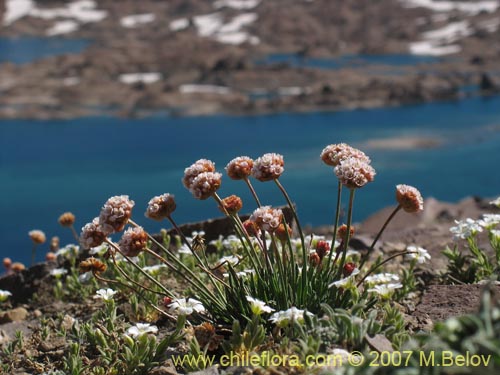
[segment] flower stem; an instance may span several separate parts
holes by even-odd
[[[342,188],[342,184],[339,180],[337,190],[337,200],[335,216],[334,227],[331,244],[330,248],[330,252],[328,260],[328,264],[327,269],[330,269],[331,261],[333,254],[335,250],[335,245],[337,237],[337,233],[340,215],[341,199]]]
[[[343,239],[343,245],[342,256],[339,265],[339,266],[338,274],[339,278],[342,273],[346,258],[348,246],[350,238],[350,234],[352,223],[353,205],[355,194],[356,189],[352,188],[350,190],[349,202],[347,222],[347,226],[346,235],[345,239]]]
[[[77,244],[79,243],[79,237],[74,227],[74,225],[72,225],[71,224],[70,229],[75,239]]]
[[[244,177],[244,180],[247,185],[259,208],[261,207],[261,204],[259,199],[248,177]]]
[[[35,243],[32,248],[31,265],[32,267],[35,263],[36,249],[37,245]]]
[[[383,233],[390,222],[402,207],[401,205],[398,205],[393,211],[387,219],[378,233],[375,238],[367,252],[365,254],[359,265],[359,269],[361,269],[368,259],[376,244]]]

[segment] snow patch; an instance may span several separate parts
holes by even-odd
[[[447,1],[425,0],[400,0],[406,8],[416,8],[420,7],[429,9],[436,12],[444,12],[459,11],[467,14],[473,16],[483,12],[491,13],[496,11],[500,6],[499,0],[489,0],[469,2],[459,1]]]
[[[261,2],[261,0],[219,0],[215,1],[214,6],[217,10],[221,8],[226,7],[234,9],[247,10],[252,9],[258,6]]]
[[[458,53],[461,51],[461,47],[458,45],[453,45],[439,46],[432,42],[428,41],[422,41],[418,42],[414,42],[410,43],[409,49],[411,54],[418,55],[437,56],[441,56]]]
[[[144,14],[139,14],[126,16],[122,18],[121,17],[120,23],[122,27],[129,28],[134,28],[141,25],[153,22],[155,19],[155,15],[151,13],[148,13]]]
[[[486,30],[486,31],[491,33],[495,32],[499,29],[500,25],[500,18],[492,18],[494,19],[485,20],[479,23],[479,28],[482,29]]]
[[[123,74],[119,76],[119,81],[125,84],[133,84],[138,83],[151,84],[156,82],[160,80],[162,76],[161,75],[160,73],[156,72],[151,72],[149,73],[131,73]]]
[[[81,82],[80,78],[75,76],[76,77],[67,77],[63,79],[63,85],[66,86],[73,86],[77,85]]]
[[[169,27],[171,31],[180,31],[188,28],[189,26],[189,20],[186,18],[179,18],[181,19],[177,19],[170,22]]]
[[[472,34],[473,32],[468,21],[460,21],[451,23],[441,28],[423,33],[422,36],[424,40],[417,42],[410,43],[410,53],[418,55],[428,55],[439,56],[457,53],[461,51],[461,47],[453,43]]]
[[[248,32],[242,30],[242,28],[251,24],[258,19],[257,13],[243,13],[234,17],[228,22],[224,24],[221,13],[217,12],[212,14],[202,15],[194,17],[194,23],[197,29],[198,33],[201,37],[210,37],[221,43],[232,44],[236,45],[248,42],[252,44],[257,44],[260,42],[258,38],[249,34]]]
[[[203,37],[211,37],[221,28],[223,24],[222,19],[222,15],[217,12],[210,14],[202,15],[194,17],[194,23],[198,31],[198,34]]]
[[[223,86],[209,85],[195,84],[184,84],[179,87],[179,91],[183,94],[212,94],[225,95],[230,93],[230,88]]]
[[[34,1],[30,0],[6,0],[5,4],[6,8],[3,20],[3,25],[8,26],[20,19],[28,15],[35,6]]]
[[[78,30],[79,26],[78,22],[71,20],[67,20],[63,21],[59,21],[54,24],[51,28],[47,30],[46,34],[49,36],[54,36],[73,32],[77,30]]]

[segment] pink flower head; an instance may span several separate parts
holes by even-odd
[[[154,220],[161,220],[168,217],[175,211],[176,207],[176,203],[173,195],[166,193],[162,195],[154,197],[149,201],[145,216]]]
[[[122,251],[124,255],[131,257],[135,257],[142,251],[146,248],[148,238],[146,233],[142,227],[136,227],[132,228],[128,228],[124,233],[119,243],[120,250]]]
[[[106,234],[99,223],[99,218],[95,217],[92,222],[86,224],[82,229],[80,237],[80,243],[84,249],[89,249],[98,246],[102,244],[106,238]]]
[[[231,179],[236,180],[240,180],[248,177],[251,173],[252,168],[254,164],[254,160],[246,156],[241,156],[236,158],[235,158],[228,163],[225,169],[226,169],[227,174]]]
[[[104,233],[108,234],[122,231],[130,218],[132,209],[136,203],[129,199],[128,195],[122,195],[120,196],[114,196],[108,199],[100,211],[99,222]]]
[[[355,158],[365,162],[365,163],[370,164],[370,158],[363,152],[344,143],[338,144],[332,144],[324,148],[321,154],[321,158],[325,164],[336,167],[343,161],[349,158]]]
[[[366,162],[360,159],[351,157],[343,161],[335,167],[334,171],[340,182],[347,187],[351,189],[354,188],[361,188],[369,182],[373,181],[374,177],[376,173],[373,167],[372,167]]]
[[[417,188],[407,185],[401,184],[396,186],[396,199],[399,204],[403,209],[405,211],[411,213],[415,213],[423,210],[423,199],[421,194]]]
[[[210,197],[217,191],[221,184],[221,179],[222,177],[221,173],[215,172],[203,172],[198,175],[192,182],[190,189],[190,191],[196,199],[204,200]]]
[[[269,232],[273,232],[278,229],[278,228],[281,223],[283,215],[282,211],[279,209],[274,209],[269,206],[264,206],[256,209],[251,215],[249,220],[255,222],[257,226],[261,229]]]
[[[284,171],[284,163],[283,156],[279,154],[273,153],[267,153],[255,160],[251,173],[253,177],[262,182],[267,181],[278,179]]]
[[[212,161],[205,159],[200,159],[194,163],[189,167],[186,168],[184,172],[184,176],[182,181],[184,186],[188,189],[190,189],[193,182],[196,177],[200,174],[204,172],[215,172],[215,165]]]

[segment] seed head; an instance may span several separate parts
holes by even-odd
[[[286,242],[288,238],[291,238],[292,234],[292,230],[290,226],[287,224],[285,230],[285,225],[282,223],[281,222],[275,232],[276,237],[282,242]],[[288,232],[288,237],[287,235]]]
[[[251,171],[252,176],[258,180],[263,182],[278,179],[284,171],[284,163],[283,156],[279,154],[273,153],[267,153],[255,160],[254,164]]]
[[[215,172],[215,165],[212,161],[205,159],[200,159],[194,163],[189,167],[186,168],[184,172],[184,176],[182,181],[184,186],[188,189],[190,189],[193,182],[196,177],[200,174],[204,172]]]
[[[133,228],[128,228],[124,233],[119,243],[120,249],[124,255],[131,257],[137,256],[140,252],[144,250],[147,245],[147,241],[148,239],[147,234],[142,227],[135,227]]]
[[[122,195],[120,196],[114,196],[108,199],[100,211],[99,222],[104,232],[108,234],[122,231],[130,218],[132,209],[136,203],[129,199],[128,195]]]
[[[45,261],[46,260],[48,262],[52,262],[56,261],[57,257],[55,253],[53,252],[50,252],[46,253]]]
[[[332,144],[324,148],[321,154],[321,158],[325,164],[336,167],[342,162],[347,159],[352,157],[364,162],[370,164],[370,158],[363,152],[344,143],[338,144]]]
[[[99,218],[94,218],[92,222],[86,224],[82,229],[80,237],[80,242],[83,248],[88,249],[98,246],[102,244],[106,238],[106,234],[99,223]]]
[[[343,272],[344,277],[347,277],[351,275],[356,268],[356,264],[352,263],[353,262],[349,262],[345,264],[344,263]]]
[[[405,212],[414,213],[418,212],[423,211],[423,199],[421,194],[417,188],[407,185],[400,184],[396,186],[396,199],[399,204]]]
[[[12,264],[12,260],[10,258],[6,257],[3,260],[3,265],[6,270],[9,270],[11,268]]]
[[[254,164],[254,160],[246,156],[242,156],[235,158],[229,162],[225,168],[227,174],[231,179],[236,180],[240,180],[248,177],[251,173],[252,168]]]
[[[145,216],[151,219],[159,221],[168,217],[175,211],[176,207],[176,203],[173,195],[166,193],[162,195],[154,197],[149,201]]]
[[[203,172],[198,174],[191,184],[190,191],[196,199],[204,200],[208,198],[214,194],[219,188],[221,184],[222,175],[217,172]]]
[[[219,205],[219,209],[224,213],[226,212],[230,215],[233,215],[238,213],[241,209],[243,205],[241,198],[235,195],[232,195],[222,199],[222,203],[223,204]]]
[[[309,263],[313,266],[319,266],[321,263],[321,258],[317,252],[311,252],[309,256]]]
[[[11,266],[11,270],[14,272],[19,273],[25,270],[26,268],[23,263],[17,262],[13,262]]]
[[[375,171],[371,165],[364,161],[357,158],[351,157],[344,160],[338,165],[335,167],[334,171],[340,182],[347,187],[351,189],[356,188],[360,188],[369,182],[373,181],[375,175]]]
[[[205,322],[200,325],[194,327],[194,334],[201,348],[207,347],[209,351],[217,350],[220,344],[223,340],[223,336],[217,334],[215,328],[210,322]]]
[[[46,239],[45,233],[43,231],[39,230],[33,230],[28,233],[30,237],[34,244],[41,244],[45,243]]]
[[[345,241],[347,236],[347,226],[346,224],[342,224],[337,230],[337,236],[340,240]],[[352,226],[351,225],[349,232],[350,232],[349,237],[351,237],[354,235],[355,231],[354,227]]]
[[[255,222],[250,220],[246,220],[243,222],[243,226],[249,236],[258,236],[259,234],[259,228]]]
[[[59,224],[64,227],[69,227],[73,225],[75,221],[75,217],[73,213],[69,212],[64,212],[66,213],[61,214],[58,220]]]
[[[330,250],[330,244],[326,241],[321,240],[317,242],[316,247],[316,252],[319,256],[322,259]]]
[[[282,220],[283,214],[280,209],[274,209],[269,206],[263,206],[255,210],[250,217],[250,220],[256,224],[259,229],[264,230],[270,232],[274,232],[279,226]]]
[[[80,263],[80,273],[92,272],[92,273],[96,274],[100,274],[106,271],[107,267],[104,263],[97,259],[93,257],[90,257]]]

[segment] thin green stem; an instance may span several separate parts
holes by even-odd
[[[352,223],[353,206],[356,188],[350,188],[349,205],[348,210],[347,225],[346,236],[343,240],[343,244],[342,255],[339,265],[338,274],[339,278],[342,273],[347,254],[347,251],[350,238],[350,234]]]
[[[72,226],[71,224],[70,229],[75,239],[77,244],[79,243],[79,237],[73,225]]]
[[[34,244],[32,248],[31,261],[31,265],[32,267],[35,263],[36,251],[37,244]]]
[[[253,186],[250,181],[248,177],[244,177],[244,180],[247,185],[259,208],[261,207],[261,204],[259,199]]]
[[[337,233],[340,216],[341,201],[342,185],[342,184],[339,180],[337,190],[337,201],[335,214],[334,227],[331,244],[330,249],[330,253],[328,258],[327,269],[329,270],[330,268],[332,257],[335,250],[335,245],[337,237]]]

